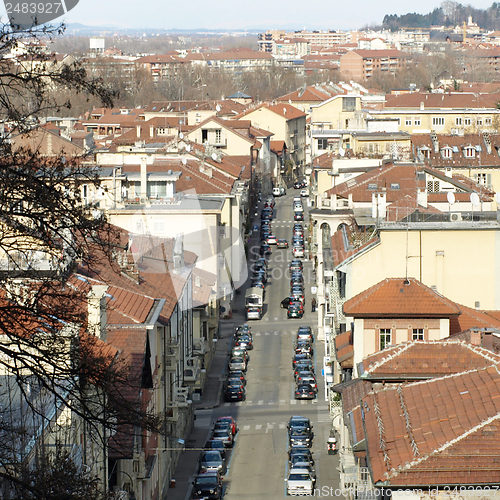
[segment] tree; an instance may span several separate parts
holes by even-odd
[[[6,25],[0,26],[0,50],[2,54],[23,50],[22,56],[0,59],[0,117],[4,132],[0,137],[0,337],[0,407],[5,410],[0,416],[1,441],[12,445],[0,447],[0,481],[7,488],[1,498],[99,498],[99,491],[93,497],[85,490],[79,490],[80,477],[72,472],[68,459],[56,445],[55,454],[36,449],[38,456],[27,461],[24,443],[33,436],[35,425],[51,423],[46,408],[54,409],[57,418],[66,409],[79,417],[95,438],[105,440],[114,427],[124,422],[157,428],[156,423],[138,408],[126,402],[122,390],[128,382],[126,371],[102,341],[86,333],[87,321],[86,308],[87,290],[70,281],[76,263],[92,268],[96,260],[109,259],[111,266],[113,249],[120,245],[118,237],[102,216],[83,205],[76,187],[82,181],[93,183],[96,179],[95,172],[84,165],[83,159],[62,156],[55,158],[42,157],[37,151],[14,150],[11,143],[13,137],[39,126],[39,119],[69,107],[68,92],[98,99],[105,105],[111,106],[115,92],[96,77],[90,77],[80,63],[59,64],[42,51],[40,42],[61,34],[62,28],[34,29],[15,33]],[[89,481],[89,488],[96,490],[96,483],[90,475],[82,475]],[[76,493],[66,496],[62,492],[74,488]]]

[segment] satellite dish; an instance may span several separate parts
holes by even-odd
[[[218,103],[216,106],[216,111],[219,112],[221,111],[221,107]]]
[[[473,206],[477,206],[480,205],[480,201],[479,197],[477,193],[474,192],[470,194],[470,201]]]
[[[345,150],[341,147],[340,146],[338,153],[339,151],[339,155],[343,157],[345,154]]]
[[[186,145],[185,150],[188,152],[192,151],[191,150],[191,145],[187,144],[189,145]]]
[[[455,196],[453,192],[448,192],[447,195],[447,200],[450,205],[453,205],[455,202]]]
[[[212,153],[211,156],[212,160],[216,161],[217,159],[217,155],[216,153]]]
[[[179,134],[179,138],[182,139],[184,138],[184,135],[181,131]]]
[[[499,205],[500,203],[500,193],[496,193],[495,196],[495,200]]]
[[[181,162],[182,162],[183,165],[187,165],[187,161],[186,158],[182,158]]]

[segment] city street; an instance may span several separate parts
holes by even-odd
[[[211,424],[218,416],[230,415],[236,418],[239,428],[235,445],[228,463],[228,472],[225,478],[224,497],[229,500],[252,499],[275,499],[286,495],[285,479],[288,465],[288,442],[286,425],[293,414],[310,418],[314,428],[314,439],[312,448],[317,476],[316,489],[325,486],[334,490],[338,487],[338,458],[327,454],[326,443],[330,428],[330,421],[321,372],[324,349],[323,343],[315,338],[314,363],[318,386],[318,399],[307,401],[294,399],[295,387],[292,366],[293,345],[299,325],[310,325],[315,335],[316,313],[311,313],[311,288],[313,284],[311,262],[304,260],[305,304],[305,316],[301,319],[287,319],[287,310],[280,308],[280,301],[289,295],[289,277],[288,264],[292,258],[291,249],[278,249],[274,245],[268,268],[271,277],[266,287],[264,315],[261,320],[248,322],[252,329],[254,340],[254,349],[250,351],[250,360],[247,375],[247,401],[236,403],[221,403],[218,408],[197,411],[195,426],[209,431]],[[271,227],[276,237],[291,240],[293,224],[292,199],[299,191],[290,190],[287,195],[277,199]],[[245,322],[243,304],[233,312],[233,325],[225,325],[223,336],[231,336],[235,326]],[[251,240],[258,250],[259,236],[258,231]],[[304,227],[308,218],[306,212]]]

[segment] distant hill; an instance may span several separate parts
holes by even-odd
[[[382,25],[383,28],[395,31],[403,27],[417,27],[428,28],[433,25],[439,25],[451,27],[467,22],[469,16],[472,16],[473,21],[483,29],[492,30],[500,30],[500,2],[495,2],[487,9],[478,9],[469,5],[465,6],[459,3],[451,1],[444,1],[440,7],[427,14],[408,13],[399,16],[395,14],[385,15]]]

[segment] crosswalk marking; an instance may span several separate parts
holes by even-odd
[[[284,429],[286,428],[286,424],[281,422],[280,424],[279,422],[279,429]]]
[[[293,405],[297,403],[298,402],[294,399],[291,399],[290,402],[291,405]]]
[[[259,405],[263,405],[264,403],[264,401],[262,400],[260,400],[256,403]]]
[[[262,425],[260,424],[256,424],[255,427],[256,430],[260,430],[262,429]]]
[[[285,400],[281,400],[280,399],[279,404],[285,404],[286,401]]]
[[[242,429],[244,431],[248,431],[250,429],[250,425],[244,425]]]
[[[268,336],[271,334],[269,332],[264,332],[266,333],[263,335]]]

